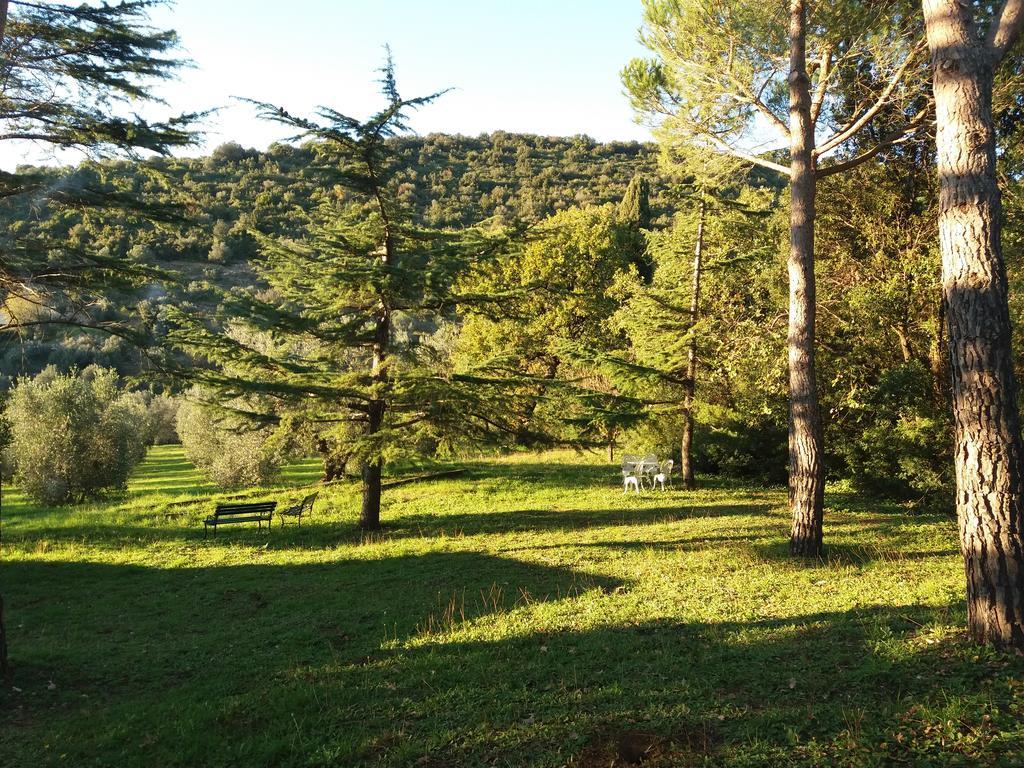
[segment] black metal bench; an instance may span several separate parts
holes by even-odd
[[[311,514],[313,506],[318,496],[318,491],[307,496],[299,503],[278,512],[281,522],[283,528],[286,516],[296,518],[298,526],[301,526],[301,522],[302,516]]]
[[[218,526],[226,524],[257,522],[261,530],[263,522],[267,522],[269,531],[271,519],[276,506],[276,502],[260,502],[256,503],[225,503],[217,504],[213,516],[204,520],[204,538],[206,538],[209,528],[213,528],[216,536]]]

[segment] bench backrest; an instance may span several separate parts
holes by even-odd
[[[301,506],[303,513],[307,514],[311,513],[314,504],[318,496],[318,492],[314,492],[303,499]]]
[[[268,514],[274,511],[276,507],[276,502],[259,502],[257,503],[229,503],[217,504],[214,514],[215,518],[243,515],[255,515]]]

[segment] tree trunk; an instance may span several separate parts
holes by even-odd
[[[607,456],[609,463],[614,463],[615,445],[614,436],[610,436],[608,441],[607,448]]]
[[[690,336],[687,359],[686,382],[684,386],[684,411],[683,431],[681,443],[681,470],[683,486],[686,490],[696,489],[692,459],[693,419],[693,407],[695,392],[697,365],[697,344],[695,327],[699,319],[701,278],[702,274],[702,257],[706,208],[706,202],[701,192],[701,197],[694,255],[690,309]]]
[[[373,437],[382,429],[387,405],[388,374],[386,368],[390,351],[391,331],[391,312],[383,295],[376,311],[372,351],[371,376],[373,381],[371,398],[367,405],[367,421],[366,434],[370,439],[370,455],[362,460],[361,467],[363,494],[359,526],[370,531],[380,528],[382,462],[378,447],[374,445]],[[381,201],[380,209],[385,225],[385,237],[380,259],[384,265],[393,265],[396,260],[393,240],[384,205]]]
[[[382,308],[379,313],[376,326],[372,368],[375,398],[368,403],[366,436],[372,437],[379,432],[383,424],[386,407],[383,390],[386,385],[386,373],[384,365],[390,339],[390,313]],[[364,529],[372,530],[380,527],[382,463],[379,454],[368,459],[364,458],[361,464],[363,494],[360,518],[360,526]],[[371,445],[371,449],[375,454],[377,449]]]
[[[366,530],[375,530],[380,528],[380,520],[382,485],[382,465],[380,460],[362,462],[362,479],[363,491],[360,518],[360,527]]]
[[[1022,449],[1016,387],[1011,355],[1011,329],[1007,298],[1007,282],[1000,241],[1001,201],[995,174],[996,152],[991,107],[996,50],[977,36],[969,5],[955,0],[924,0],[928,39],[931,48],[937,124],[937,158],[939,178],[939,232],[942,261],[942,291],[946,309],[953,401],[957,514],[966,574],[969,633],[976,641],[1002,647],[1024,648],[1024,542],[1022,538]]]
[[[792,555],[817,556],[821,551],[824,479],[823,436],[815,374],[815,293],[814,270],[815,174],[813,162],[814,128],[811,112],[810,83],[806,67],[805,0],[790,0],[790,73],[789,77],[791,152],[791,245],[788,263],[790,293],[788,345],[789,382],[789,502],[793,518],[790,549]]]

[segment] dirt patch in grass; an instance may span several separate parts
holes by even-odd
[[[695,765],[714,752],[719,741],[717,734],[709,721],[693,725],[683,726],[668,734],[664,734],[642,729],[617,729],[609,726],[596,732],[573,764],[585,768],[608,768],[633,765],[656,766],[680,766]]]

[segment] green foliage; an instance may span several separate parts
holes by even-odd
[[[180,399],[167,393],[156,394],[147,390],[132,391],[126,396],[136,403],[145,414],[144,432],[147,445],[160,445],[178,443],[176,428],[177,413],[180,403]]]
[[[59,245],[64,253],[102,255],[133,269],[138,280],[125,281],[126,271],[110,274],[103,302],[90,307],[90,319],[97,325],[135,330],[158,340],[166,326],[166,310],[170,304],[201,312],[219,312],[219,299],[211,299],[209,288],[249,294],[262,290],[250,264],[259,263],[257,238],[302,239],[319,211],[342,210],[358,196],[324,174],[322,149],[314,141],[298,146],[277,144],[262,152],[229,143],[200,158],[159,158],[143,164],[109,160],[72,169],[33,168],[49,188],[65,190],[94,189],[145,199],[151,207],[187,206],[187,221],[182,224],[103,214],[95,209],[69,208],[45,201],[30,209],[27,196],[0,206],[0,222],[7,233],[21,241]],[[416,225],[435,230],[462,228],[486,220],[495,227],[538,222],[558,211],[578,205],[600,205],[619,201],[636,174],[658,181],[655,147],[637,143],[580,144],[568,138],[501,133],[471,137],[437,135],[394,137],[386,142],[394,162],[393,193]],[[64,328],[33,326],[22,329],[23,350],[0,349],[0,377],[35,373],[52,363],[63,370],[96,362],[129,376],[146,370],[149,361],[127,342],[108,346],[105,334],[67,334]],[[667,214],[664,186],[654,181],[651,191],[651,215],[656,222]],[[179,275],[183,291],[176,291],[161,272]]]
[[[152,123],[137,116],[138,104],[158,102],[151,90],[154,83],[171,76],[182,62],[172,56],[178,40],[173,32],[156,30],[148,25],[150,10],[164,3],[152,0],[126,0],[115,4],[75,4],[13,0],[3,3],[4,24],[0,48],[0,141],[31,141],[44,147],[82,150],[93,158],[114,155],[169,154],[172,149],[191,145],[195,138],[190,128],[197,115],[184,115]],[[72,173],[20,167],[13,173],[0,173],[0,216],[5,222],[0,242],[5,257],[0,265],[0,331],[58,324],[75,327],[108,327],[103,318],[96,319],[86,311],[101,295],[110,296],[118,288],[130,288],[157,275],[120,253],[72,238],[56,237],[29,222],[41,213],[67,224],[67,218],[96,219],[94,226],[114,219],[119,227],[137,217],[166,221],[175,211],[154,201],[142,202],[131,188],[104,180],[91,162]],[[115,332],[126,335],[137,329],[118,327]]]
[[[176,429],[177,413],[180,406],[180,400],[166,393],[149,397],[147,409],[147,431],[150,445],[161,445],[177,443],[178,437]]]
[[[720,407],[705,407],[696,415],[693,464],[698,472],[737,478],[767,485],[782,485],[786,483],[788,462],[787,424],[775,414],[756,414],[740,413]]]
[[[697,354],[696,401],[713,407],[698,410],[698,418],[711,419],[698,434],[698,440],[717,431],[735,432],[737,420],[748,419],[754,424],[783,404],[781,374],[778,357],[781,339],[766,328],[765,320],[776,314],[784,301],[776,248],[780,232],[771,215],[775,199],[774,190],[743,187],[719,199],[701,192],[684,201],[671,226],[648,234],[648,254],[654,269],[650,283],[624,275],[611,290],[620,303],[610,323],[627,341],[617,360],[609,360],[613,376],[622,390],[646,401],[649,425],[632,439],[650,441],[676,452],[684,414],[689,351],[695,341]],[[702,199],[706,210],[703,228],[701,297],[696,318],[691,313],[695,248]],[[737,462],[715,461],[704,465],[728,472]],[[774,462],[778,458],[774,453],[760,456],[761,461]],[[773,467],[764,471],[772,477],[778,476]],[[722,422],[717,420],[721,414],[732,414]]]
[[[521,389],[538,399],[529,412],[529,433],[576,441],[607,443],[620,421],[634,418],[630,412],[618,413],[615,407],[616,388],[590,360],[597,352],[617,348],[619,342],[608,323],[618,304],[608,291],[625,274],[635,274],[636,241],[643,236],[622,220],[618,207],[611,205],[571,208],[553,215],[533,230],[525,247],[503,260],[496,271],[482,277],[475,290],[492,291],[503,285],[514,291],[497,311],[468,312],[464,317],[453,354],[457,371],[477,366],[496,367],[528,379]]]
[[[951,498],[948,491],[954,487],[952,450],[948,409],[938,409],[933,399],[931,374],[919,361],[912,361],[885,372],[876,387],[865,394],[864,401],[851,406],[859,417],[860,429],[852,438],[840,444],[854,487],[870,494],[916,503],[941,504],[948,508]]]
[[[19,379],[10,393],[5,413],[10,424],[12,440],[9,450],[16,469],[18,484],[29,496],[41,503],[56,505],[93,498],[110,489],[123,489],[130,471],[144,457],[146,440],[146,414],[143,408],[122,392],[113,371],[92,367],[79,374],[60,374],[51,368],[32,379]]]
[[[285,458],[281,441],[269,427],[258,428],[249,423],[227,416],[216,409],[197,401],[203,394],[194,389],[188,398],[179,403],[176,415],[176,433],[190,462],[200,469],[211,481],[221,488],[251,487],[266,484],[276,477]]]

